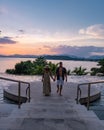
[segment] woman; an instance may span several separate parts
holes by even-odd
[[[44,69],[44,72],[42,77],[43,85],[43,93],[45,96],[49,96],[51,92],[51,88],[50,77],[54,80],[52,76],[52,74],[48,65],[46,65]]]

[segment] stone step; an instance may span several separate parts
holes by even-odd
[[[6,117],[0,118],[0,130],[36,130],[34,129],[43,130],[81,130],[93,130],[91,129],[98,130],[103,130],[102,125],[102,124],[96,116],[92,111],[87,111],[87,109],[82,105],[73,103],[69,103],[65,101],[64,104],[58,103],[45,102],[45,103],[41,101],[42,102],[32,102],[29,104],[24,104],[21,108],[21,109],[16,108],[12,113],[10,116]]]
[[[87,111],[86,107],[82,105],[78,104],[77,105],[75,101],[76,95],[76,87],[70,84],[70,83],[66,85],[70,86],[69,85],[73,86],[69,88],[65,88],[66,86],[64,88],[63,92],[63,96],[59,96],[56,92],[56,85],[55,83],[55,88],[52,84],[52,92],[51,96],[47,97],[43,96],[41,89],[42,84],[40,83],[36,83],[32,85],[31,97],[32,99],[30,103],[23,104],[21,105],[21,109],[15,108],[12,112],[8,117],[1,117],[0,120],[0,130],[94,130],[104,130],[104,127],[103,122],[100,121],[92,111]]]
[[[60,119],[56,118],[58,119],[37,118],[31,118],[27,117],[29,118],[9,118],[5,120],[6,119],[2,119],[0,122],[1,122],[0,126],[0,130],[93,130],[91,129],[98,130],[104,130],[103,125],[98,121],[100,120],[92,119],[94,120],[90,119],[86,120],[79,118],[77,119],[73,117],[65,119]]]
[[[87,111],[86,107],[82,105],[73,103],[69,103],[65,102],[63,104],[59,103],[55,104],[57,103],[44,102],[46,103],[42,102],[39,102],[35,103],[31,102],[33,103],[27,104],[22,105],[21,109],[17,109],[12,112],[11,117],[15,117],[14,116],[17,118],[26,118],[30,117],[33,118],[50,118],[54,119],[55,118],[68,118],[74,116],[72,117],[76,116],[77,113],[77,116],[87,118],[87,117],[94,118],[96,117],[97,118],[95,114],[93,114],[95,113],[91,111]]]

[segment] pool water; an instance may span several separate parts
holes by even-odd
[[[101,98],[98,100],[90,104],[90,110],[93,110],[100,120],[104,120],[104,86],[102,84],[101,89]]]

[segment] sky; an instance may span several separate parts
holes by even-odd
[[[104,0],[0,0],[0,54],[6,55],[19,54],[39,55],[46,54],[62,54],[82,56],[89,57],[87,56],[100,55],[104,55],[104,4]]]

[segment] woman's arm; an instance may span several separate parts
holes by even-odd
[[[42,83],[44,79],[44,74],[43,72],[42,79]]]
[[[51,70],[50,72],[50,76],[53,81],[54,81],[54,80]]]

